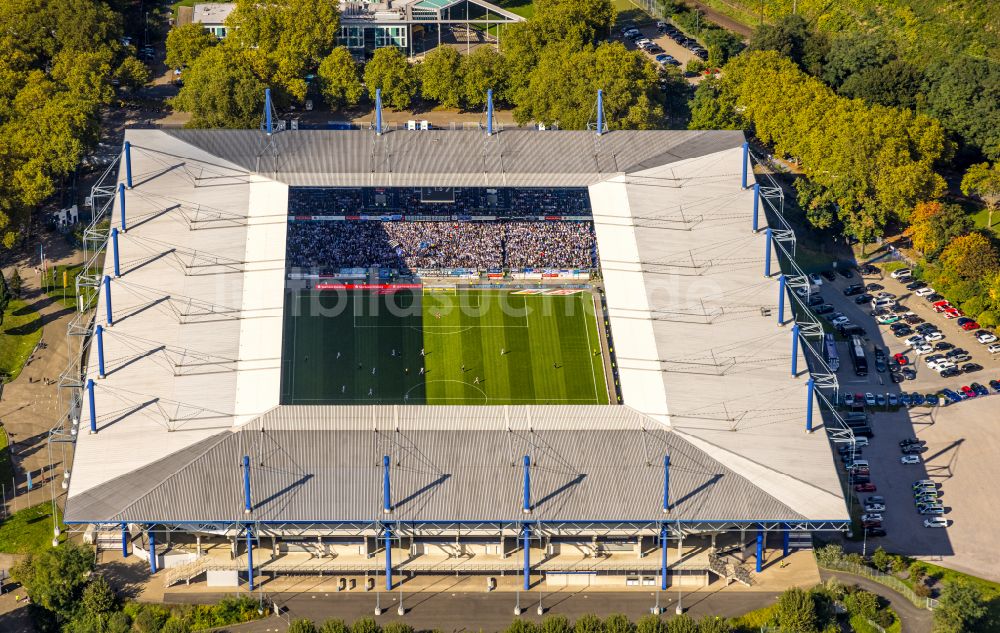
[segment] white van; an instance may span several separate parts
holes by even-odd
[[[890,307],[896,305],[896,300],[888,297],[884,297],[882,298],[873,298],[871,302],[871,306],[873,310]]]
[[[848,467],[851,470],[863,468],[869,469],[870,467],[868,460],[861,459],[859,460],[855,460],[850,463]]]

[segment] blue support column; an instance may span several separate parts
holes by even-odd
[[[111,279],[108,275],[103,278],[104,284],[105,297],[106,311],[106,322],[109,327],[113,326],[113,317],[111,293]]]
[[[124,154],[126,173],[126,185],[128,189],[132,189],[133,187],[132,169],[131,160],[131,145],[129,141],[125,141],[124,146]]]
[[[392,531],[387,523],[384,528],[384,537],[386,566],[385,570],[386,582],[386,591],[392,591],[392,570],[391,547]]]
[[[381,88],[376,88],[375,104],[376,126],[376,135],[382,135],[382,115],[381,92]]]
[[[599,136],[603,134],[604,130],[603,94],[603,90],[599,89],[597,99],[597,133]]]
[[[103,339],[103,332],[104,328],[100,325],[96,325],[95,335],[97,347],[98,365],[98,377],[103,379],[106,375],[104,350]]]
[[[120,228],[122,232],[127,232],[125,198],[125,187],[124,183],[119,183],[119,195],[120,217]]]
[[[244,496],[245,504],[244,513],[247,514],[251,513],[252,507],[250,477],[250,460],[249,456],[243,456],[242,464],[243,470],[244,492]]]
[[[747,184],[747,168],[749,156],[749,147],[748,142],[744,142],[742,146],[742,176],[741,185],[742,189],[746,189],[748,185]]]
[[[95,391],[94,382],[92,379],[88,379],[86,386],[88,397],[90,421],[90,433],[94,435],[97,431],[97,424],[94,389]]]
[[[807,382],[807,400],[806,427],[807,432],[811,433],[813,429],[813,407],[815,384],[814,378],[810,377]]]
[[[669,510],[669,478],[670,458],[669,453],[664,456],[664,470],[663,493],[663,501],[662,512],[667,513]]]
[[[530,591],[530,567],[531,563],[530,556],[530,538],[531,528],[526,522],[523,526],[522,531],[524,563],[523,568],[523,587],[525,591]]]
[[[668,532],[666,526],[662,526],[660,533],[661,561],[661,590],[667,590],[668,559],[668,554],[667,545],[668,541],[667,536]]]
[[[764,535],[763,530],[758,526],[756,541],[756,565],[755,570],[758,574],[762,571],[763,565]]]
[[[390,459],[388,455],[383,455],[383,513],[388,514],[392,512],[390,478]]]
[[[253,592],[254,588],[253,556],[252,552],[253,546],[253,535],[251,526],[247,524],[246,531],[246,545],[247,549],[248,575],[248,590]]]
[[[493,93],[493,89],[488,89],[487,94],[487,135],[492,137],[493,131],[493,120],[494,114]]]
[[[759,184],[755,183],[753,187],[753,212],[752,229],[754,233],[758,232],[759,224],[759,209],[760,197]]]
[[[764,272],[764,276],[769,278],[771,275],[771,259],[772,237],[772,228],[767,228],[765,232],[765,253]]]
[[[531,506],[530,481],[530,456],[526,455],[523,458],[523,503],[522,512],[529,515],[532,511]]]
[[[117,278],[121,276],[120,267],[120,256],[119,245],[118,228],[112,228],[111,233],[113,261],[114,276]]]
[[[787,557],[790,552],[790,532],[789,527],[787,523],[782,523],[783,533],[783,557]]]
[[[265,88],[265,117],[266,133],[269,137],[273,132],[272,109],[271,92],[270,88]]]
[[[157,573],[156,545],[155,544],[155,535],[150,526],[148,525],[147,530],[149,545],[149,556],[150,570],[151,574]]]
[[[779,286],[778,309],[778,325],[780,326],[784,324],[784,317],[785,297],[787,285],[786,275],[782,274],[779,277]]]
[[[798,324],[795,324],[792,329],[792,346],[791,369],[791,373],[792,377],[797,377],[797,361],[800,330]]]
[[[121,538],[122,554],[123,558],[127,557],[129,552],[128,549],[129,535],[126,523],[121,523]]]

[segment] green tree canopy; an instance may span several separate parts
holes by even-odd
[[[541,623],[540,629],[540,633],[571,633],[572,627],[569,621],[565,616],[549,614],[544,617]]]
[[[640,618],[636,624],[636,629],[637,633],[666,633],[667,630],[665,621],[658,615],[654,614],[647,614]]]
[[[895,57],[893,43],[877,33],[848,33],[833,39],[822,71],[822,79],[834,88],[839,87],[849,76],[865,70],[883,66]]]
[[[103,576],[95,576],[85,587],[83,591],[80,606],[85,612],[100,615],[106,615],[114,611],[117,605],[117,596],[107,581]]]
[[[262,58],[255,61],[258,74],[266,67],[272,72],[264,78],[278,86],[293,99],[304,100],[307,89],[305,75],[316,68],[335,48],[339,30],[339,4],[334,2],[317,2],[313,0],[236,0],[236,6],[226,22],[230,31],[225,44],[254,52]]]
[[[934,633],[964,633],[977,630],[977,626],[987,613],[988,609],[981,589],[972,583],[964,580],[946,582],[934,611]]]
[[[576,620],[573,627],[574,633],[603,633],[603,623],[597,616],[590,614],[585,614]]]
[[[829,43],[826,37],[813,31],[801,14],[788,14],[771,24],[765,23],[755,28],[750,41],[750,50],[767,51],[775,51],[792,60],[802,69],[815,75],[821,71],[823,62],[829,47]]]
[[[415,69],[411,66],[403,53],[397,47],[386,47],[377,49],[365,67],[364,78],[370,96],[374,101],[376,89],[381,89],[383,104],[397,110],[404,110],[408,109],[417,92],[417,78]]]
[[[951,241],[970,232],[974,227],[973,221],[960,206],[935,201],[918,203],[911,217],[911,223],[906,232],[909,236],[914,247],[921,252],[926,260],[934,261]]]
[[[668,620],[666,626],[667,633],[699,633],[699,625],[692,617],[685,613],[676,616]]]
[[[775,618],[782,633],[813,633],[818,631],[818,619],[813,599],[810,594],[797,587],[784,591],[779,597],[775,609]]]
[[[463,102],[462,88],[463,84],[460,68],[463,61],[461,54],[454,48],[450,46],[440,46],[428,53],[420,65],[421,85],[421,93],[423,98],[434,101],[447,108],[459,108]],[[476,51],[480,50],[492,47],[478,47]]]
[[[291,622],[287,629],[288,633],[318,633],[315,625],[310,619],[296,619]]]
[[[129,56],[124,59],[115,72],[115,77],[119,80],[122,87],[128,90],[133,91],[137,90],[146,85],[151,80],[151,74],[149,70],[143,62],[133,56]]]
[[[168,33],[166,40],[166,65],[172,68],[183,68],[190,67],[205,50],[217,44],[218,40],[215,36],[205,30],[201,24],[193,23],[174,27]]]
[[[838,93],[850,98],[863,99],[866,103],[895,107],[915,108],[923,79],[923,74],[917,67],[903,60],[893,60],[884,65],[867,68],[848,76],[838,89]]]
[[[239,52],[223,47],[215,47],[205,51],[188,71],[184,85],[172,103],[175,108],[192,113],[191,127],[233,128],[254,128],[258,126],[263,110],[265,85]]]
[[[635,633],[636,627],[624,614],[612,614],[605,618],[603,625],[604,633]]]
[[[59,547],[44,550],[40,553],[29,555],[12,569],[12,576],[24,586],[34,603],[68,620],[76,610],[89,574],[94,570],[94,559],[92,551],[68,541]]]
[[[961,190],[965,195],[979,198],[984,202],[989,211],[987,227],[991,228],[993,224],[993,212],[1000,207],[1000,161],[991,164],[987,163],[981,163],[970,166],[963,177],[961,184]]]
[[[343,620],[335,618],[326,620],[320,628],[320,633],[350,633],[350,628]]]
[[[357,620],[351,625],[351,633],[382,633],[382,628],[373,618],[365,617]]]
[[[1000,126],[995,122],[1000,121],[1000,63],[989,59],[949,58],[945,61],[928,66],[925,72],[926,77],[923,88],[926,100],[926,111],[940,121],[948,131],[957,135],[969,152],[980,152],[990,160],[1000,160]]]
[[[727,619],[717,616],[705,615],[699,623],[698,633],[732,633],[732,628],[726,620]]]
[[[461,60],[461,87],[463,101],[469,109],[485,106],[486,102],[487,90],[493,88],[495,101],[502,100],[507,93],[507,79],[505,61],[494,48],[486,46],[478,48]]]
[[[334,49],[332,53],[321,62],[318,71],[321,92],[328,105],[333,109],[356,106],[360,101],[364,91],[360,78],[359,66],[355,61],[346,47],[341,46]]]

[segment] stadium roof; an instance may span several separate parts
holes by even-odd
[[[739,187],[741,133],[668,131],[608,133],[506,130],[489,139],[475,131],[389,132],[378,138],[369,131],[299,131],[276,134],[277,171],[271,171],[262,135],[254,131],[128,130],[135,188],[126,194],[128,231],[121,235],[122,276],[111,283],[115,324],[104,333],[108,375],[98,380],[95,354],[90,355],[87,375],[95,379],[99,433],[88,435],[86,413],[77,441],[65,519],[69,522],[223,520],[239,511],[238,460],[241,451],[254,454],[260,520],[320,520],[311,513],[322,508],[328,520],[366,520],[377,514],[381,448],[370,429],[400,426],[405,447],[397,490],[413,496],[400,511],[413,521],[513,516],[518,508],[519,470],[508,465],[535,436],[537,490],[550,494],[535,518],[622,520],[655,518],[662,495],[662,455],[668,446],[675,457],[677,516],[689,520],[846,520],[848,516],[825,433],[804,434],[805,384],[788,376],[790,335],[759,311],[776,303],[777,283],[762,277],[763,236],[749,232],[751,194]],[[626,407],[279,407],[285,241],[289,185],[362,186],[589,186]],[[121,228],[117,199],[111,225]],[[103,288],[97,322],[105,322]],[[525,434],[528,418],[537,433]]]

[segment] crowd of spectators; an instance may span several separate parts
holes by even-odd
[[[546,215],[591,215],[591,210],[587,188],[498,188],[472,187],[438,190],[432,195],[440,201],[427,201],[421,189],[412,187],[366,188],[292,187],[289,196],[289,214],[303,216],[395,214],[407,216],[469,216],[527,217]]]
[[[469,268],[483,270],[496,269],[551,268],[589,269],[595,266],[595,243],[592,223],[587,222],[541,221],[408,222],[404,221],[296,221],[289,224],[287,247],[288,263],[292,268],[316,269],[322,272],[346,268],[380,267],[399,270]]]

